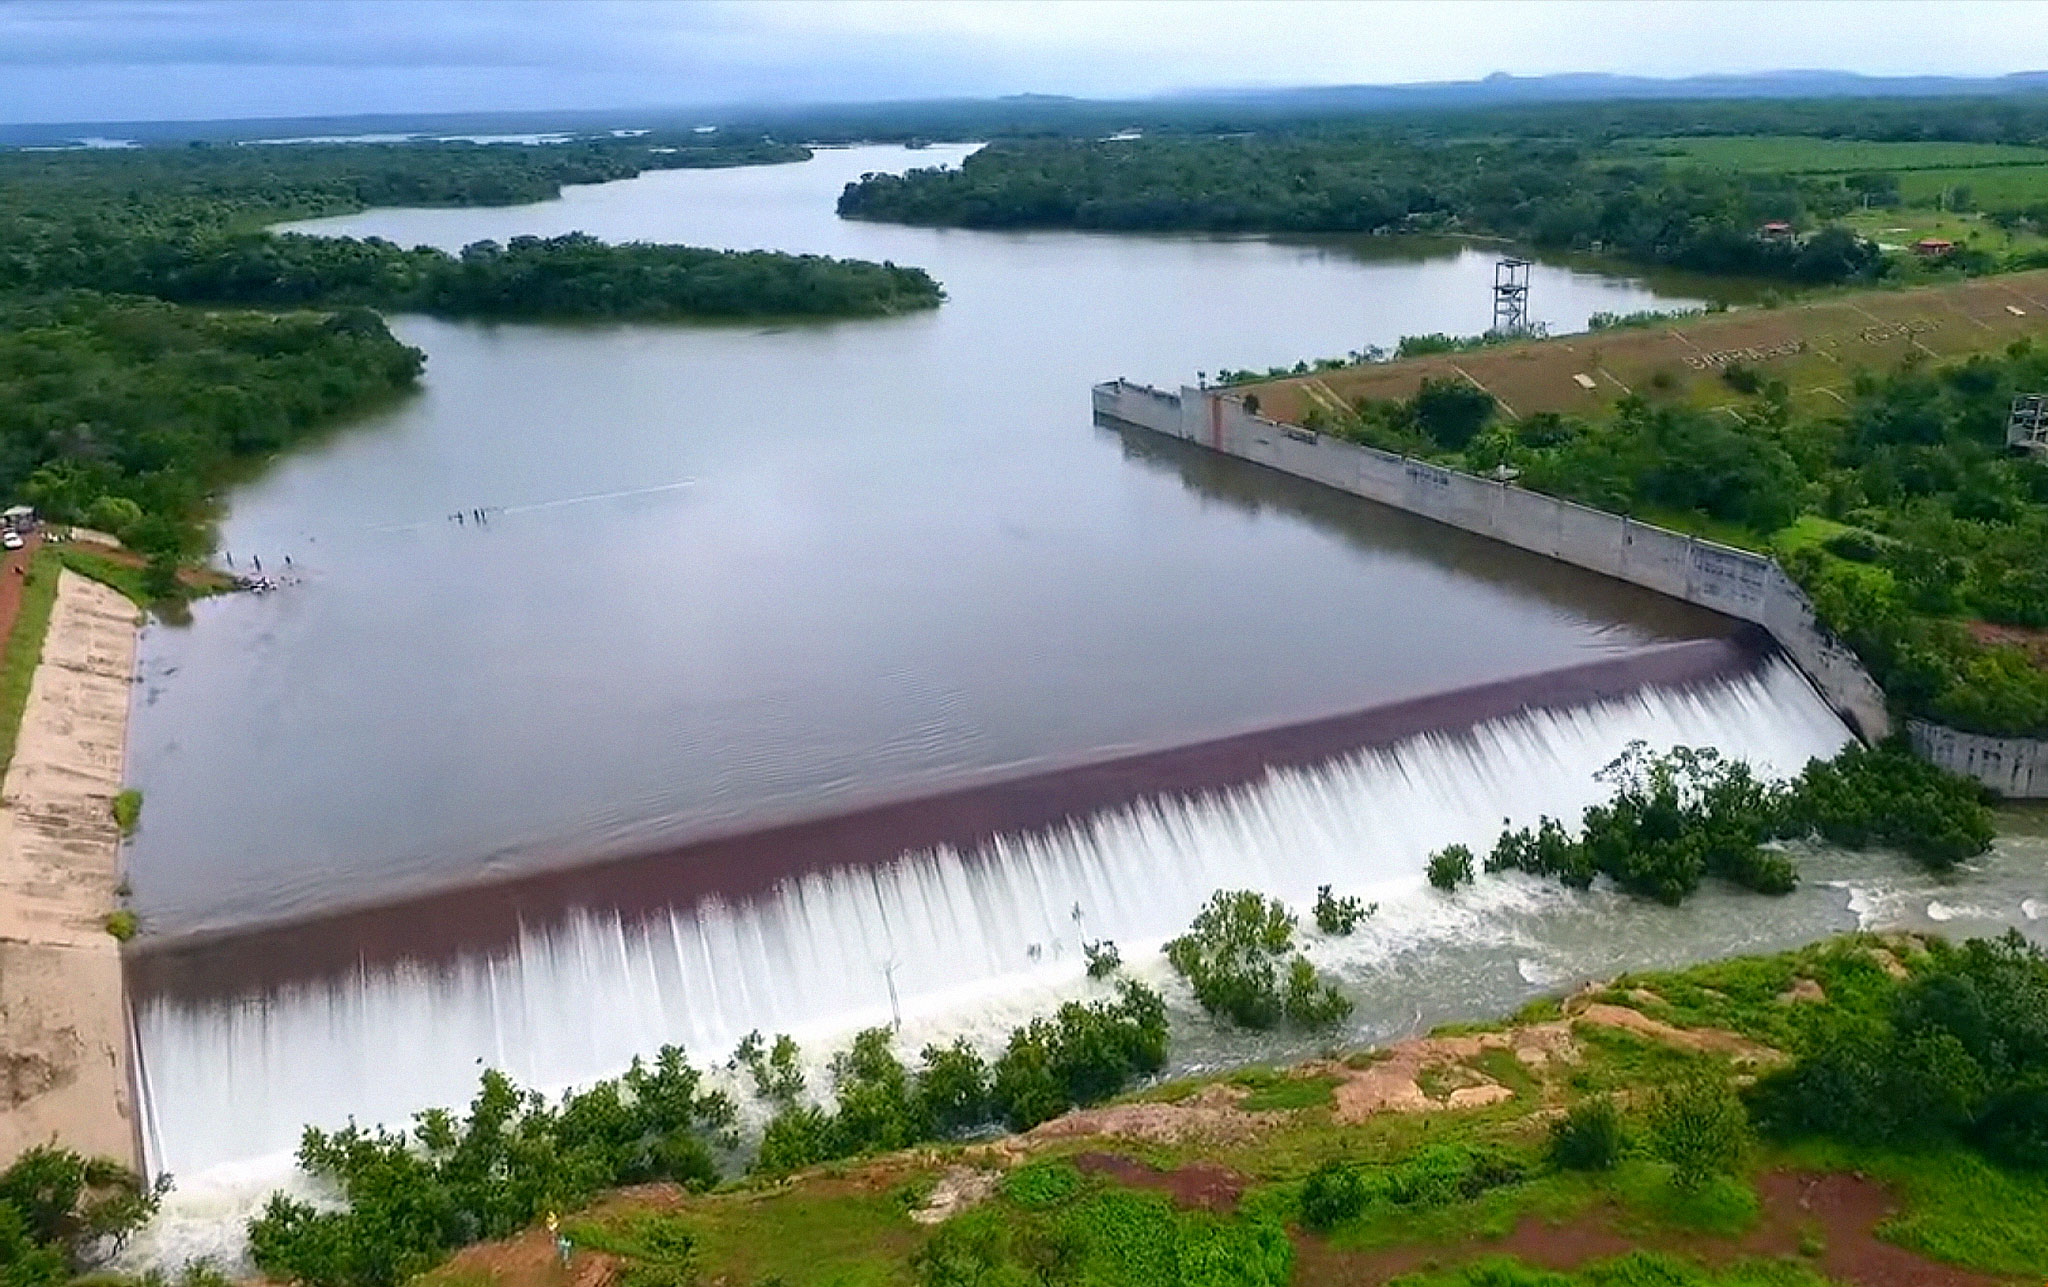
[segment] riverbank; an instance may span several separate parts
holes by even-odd
[[[9,769],[0,791],[0,1163],[52,1138],[86,1155],[111,1157],[133,1167],[140,1163],[119,945],[105,925],[120,888],[119,833],[110,804],[122,785],[130,690],[139,615],[127,598],[66,569],[59,573],[56,597]]]

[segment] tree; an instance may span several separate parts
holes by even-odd
[[[1410,405],[1416,424],[1429,439],[1446,450],[1455,451],[1464,449],[1492,417],[1496,404],[1492,395],[1463,380],[1425,378]]]
[[[1361,921],[1374,915],[1378,909],[1377,903],[1367,905],[1357,897],[1334,898],[1331,885],[1319,886],[1314,907],[1314,916],[1319,930],[1326,935],[1341,937],[1350,935]]]
[[[1461,884],[1471,883],[1474,879],[1474,858],[1470,849],[1462,844],[1454,844],[1429,855],[1426,878],[1433,887],[1446,892],[1452,892]]]
[[[1352,1008],[1332,984],[1319,978],[1305,957],[1293,952],[1295,919],[1278,899],[1269,901],[1255,891],[1218,891],[1195,919],[1187,933],[1166,944],[1168,961],[1188,981],[1197,999],[1208,1012],[1245,1028],[1266,1029],[1288,1020],[1305,1027],[1327,1027],[1341,1020]]]

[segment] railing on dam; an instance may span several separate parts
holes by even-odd
[[[1892,728],[1884,693],[1854,654],[1820,622],[1810,600],[1773,559],[1625,517],[1278,422],[1249,411],[1230,391],[1187,387],[1173,393],[1119,379],[1093,387],[1096,415],[1179,438],[1749,621],[1765,629],[1835,710],[1867,741],[1883,740]],[[1932,761],[2013,798],[2048,798],[2048,741],[1977,736],[1918,720],[1907,729],[1915,749]]]

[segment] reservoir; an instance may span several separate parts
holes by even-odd
[[[1939,905],[1959,929],[2020,918],[2027,862],[2004,846],[1970,897],[1930,894],[1888,857],[1813,854],[1801,892],[1777,901],[1711,891],[1677,911],[1499,878],[1451,902],[1423,887],[1424,855],[1452,841],[1487,846],[1503,818],[1570,817],[1604,792],[1592,775],[1632,740],[1717,746],[1781,772],[1836,749],[1847,733],[1800,677],[1712,615],[1247,465],[1090,422],[1089,385],[1115,375],[1162,384],[1488,325],[1494,254],[1465,245],[930,230],[839,221],[832,202],[863,171],[956,161],[965,148],[856,148],[781,167],[655,173],[512,209],[373,211],[300,229],[444,245],[556,232],[887,259],[928,268],[950,292],[942,309],[900,318],[803,325],[531,326],[392,319],[429,360],[421,393],[276,464],[225,498],[224,552],[293,582],[277,593],[200,602],[189,625],[146,631],[128,769],[149,802],[127,862],[145,932],[130,967],[150,1162],[181,1181],[152,1238],[181,1255],[230,1249],[242,1215],[285,1181],[301,1125],[387,1121],[468,1099],[482,1064],[549,1092],[609,1074],[671,1040],[715,1063],[751,1028],[796,1033],[817,1063],[855,1027],[901,1019],[906,1048],[963,1031],[987,1042],[1057,999],[1083,993],[1080,943],[1114,937],[1141,975],[1164,982],[1157,949],[1216,887],[1256,887],[1304,906],[1320,883],[1382,904],[1361,935],[1314,949],[1360,1000],[1346,1041],[1370,1041],[1453,1015],[1477,1015],[1598,971],[1779,945]],[[881,834],[785,871],[773,836],[917,797],[987,802],[1018,778],[1071,790],[1075,768],[1428,699],[1464,713],[1448,727],[1253,776],[1202,796],[1089,797],[1086,814],[975,845]],[[1594,315],[1697,303],[1693,287],[1537,265],[1529,305],[1558,332]],[[1278,1054],[1177,1013],[1178,1064]]]
[[[136,900],[153,935],[281,918],[926,789],[963,775],[1179,742],[1369,706],[1723,629],[1707,615],[1253,471],[1174,458],[1089,423],[1088,385],[1111,373],[1175,384],[1202,369],[1257,367],[1489,324],[1491,254],[1387,245],[926,230],[840,221],[832,202],[858,173],[958,156],[938,148],[824,151],[806,165],[653,173],[522,208],[371,212],[304,228],[442,245],[584,229],[605,237],[857,256],[926,266],[951,293],[939,310],[896,319],[793,326],[539,327],[396,319],[397,332],[429,354],[423,393],[282,462],[232,496],[221,542],[230,556],[304,578],[287,594],[201,603],[192,627],[150,631],[130,759],[150,816],[131,853]],[[1541,269],[1531,306],[1557,330],[1666,301],[1638,281]],[[488,524],[448,519],[484,506]]]

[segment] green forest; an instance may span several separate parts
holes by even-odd
[[[1596,152],[1571,140],[1419,143],[1370,135],[1276,134],[1235,137],[1000,143],[975,152],[956,169],[913,171],[903,176],[869,175],[846,189],[838,208],[849,217],[959,226],[1286,232],[1467,232],[1506,237],[1537,246],[1604,251],[1687,269],[1821,284],[1874,278],[1884,265],[1876,246],[1826,222],[1850,207],[1843,186],[1773,173],[1727,173],[1642,160],[1634,164],[1597,163]],[[1760,238],[1759,225],[1782,220],[1815,233],[1802,240]]]
[[[684,145],[639,139],[532,147],[445,144],[192,147],[46,153],[0,152],[0,291],[49,291],[73,288],[153,296],[179,302],[281,308],[354,304],[459,317],[586,318],[873,316],[935,306],[944,294],[922,270],[820,257],[643,244],[613,247],[584,236],[479,243],[458,255],[371,239],[275,235],[264,226],[290,218],[340,213],[381,205],[498,205],[547,199],[565,184],[625,179],[648,169],[760,164],[802,159],[806,150],[762,141]]]
[[[549,199],[565,184],[623,179],[648,169],[763,164],[803,159],[808,150],[757,138],[719,141],[647,138],[532,147],[453,144],[164,147],[60,152],[0,151],[0,494],[36,505],[47,517],[110,531],[152,560],[152,586],[175,594],[174,567],[204,553],[211,493],[238,463],[262,458],[413,388],[425,357],[392,336],[379,312],[418,311],[459,318],[634,319],[875,316],[937,305],[943,293],[922,270],[820,257],[643,244],[610,246],[584,234],[475,244],[457,255],[378,240],[270,234],[264,226],[283,219],[357,211],[372,205],[492,205]]]

